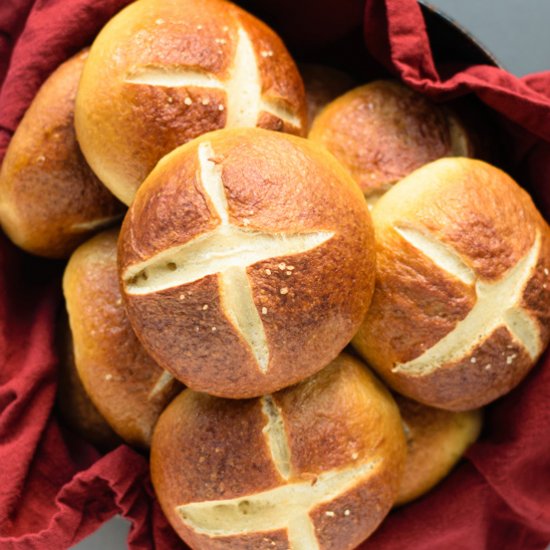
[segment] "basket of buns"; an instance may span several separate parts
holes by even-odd
[[[43,3],[22,0],[0,8],[0,222],[3,232],[0,238],[0,547],[10,549],[69,548],[117,513],[131,521],[129,548],[345,550],[545,548],[550,538],[550,445],[546,427],[550,418],[550,226],[550,73],[514,78],[457,29],[414,0],[231,2],[224,0],[57,0]]]

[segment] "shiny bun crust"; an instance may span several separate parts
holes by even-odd
[[[3,230],[14,243],[31,253],[51,258],[66,258],[80,244],[96,232],[120,219],[125,209],[94,175],[84,159],[77,143],[74,128],[74,105],[77,86],[87,54],[85,50],[62,64],[44,83],[22,119],[11,140],[0,170],[0,220]]]
[[[451,412],[426,406],[399,395],[394,395],[403,421],[408,452],[396,505],[401,505],[420,497],[431,489],[446,476],[480,434],[482,423],[482,413],[480,409],[462,412]]]
[[[243,401],[221,399],[187,390],[177,397],[161,416],[154,433],[151,451],[151,469],[153,485],[163,510],[174,529],[192,548],[280,548],[342,550],[354,548],[374,531],[390,509],[398,490],[406,452],[403,430],[397,408],[387,390],[357,361],[342,354],[324,370],[298,385],[269,396]]]
[[[131,4],[114,17],[101,31],[93,44],[79,88],[76,111],[76,126],[79,142],[88,161],[103,182],[126,204],[130,204],[137,189],[161,157],[177,147],[206,132],[227,127],[260,127],[303,135],[306,130],[306,108],[303,84],[295,64],[279,37],[263,23],[233,4],[220,0],[140,0]]]
[[[128,443],[142,447],[149,447],[153,428],[162,410],[181,389],[181,385],[159,367],[146,353],[134,334],[125,314],[118,284],[116,257],[118,229],[114,229],[98,235],[77,249],[70,259],[64,275],[63,286],[74,344],[75,363],[84,388],[99,411],[117,433]]]
[[[366,360],[396,391],[428,405],[451,410],[466,410],[479,407],[508,392],[522,380],[548,344],[550,333],[550,230],[525,191],[503,172],[483,162],[469,159],[441,159],[418,170],[403,180],[381,198],[372,212],[377,240],[377,280],[371,307],[353,343]]]
[[[297,382],[319,370],[337,356],[358,329],[370,301],[374,279],[374,244],[370,216],[361,192],[346,171],[322,148],[304,139],[259,129],[221,130],[198,138],[164,158],[140,189],[122,227],[119,243],[120,278],[129,318],[144,347],[158,363],[191,388],[224,397],[241,398],[262,395]]]
[[[397,82],[380,80],[351,90],[328,105],[315,120],[308,137],[322,144],[352,173],[371,205],[395,183],[419,167],[441,157],[456,156],[471,156],[473,152],[469,137],[457,119],[448,109],[436,105],[420,94]]]

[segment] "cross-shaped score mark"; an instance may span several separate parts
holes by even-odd
[[[444,337],[418,357],[405,363],[397,364],[391,371],[418,376],[430,374],[443,365],[462,360],[472,352],[477,344],[481,345],[499,326],[505,326],[516,341],[522,344],[529,356],[534,359],[539,355],[542,345],[536,323],[521,306],[523,291],[537,264],[541,239],[538,231],[530,250],[497,282],[486,282],[477,278],[476,274],[460,257],[454,250],[425,233],[410,228],[394,227],[399,235],[438,266],[466,284],[475,284],[477,299],[474,306],[463,320],[457,323],[456,327]]]
[[[287,530],[290,550],[318,550],[319,545],[315,532],[315,528],[309,514],[317,507],[340,497],[366,480],[375,470],[380,461],[376,459],[343,469],[328,471],[317,476],[315,480],[292,482],[270,490],[232,499],[198,502],[177,506],[176,511],[184,523],[197,533],[213,537],[235,536],[280,530]],[[267,421],[263,431],[275,465],[284,480],[288,480],[291,474],[290,457],[291,453],[284,428],[284,423],[279,409],[270,396],[262,397],[262,408]]]
[[[212,74],[202,71],[185,67],[176,67],[170,68],[154,66],[148,66],[140,67],[128,74],[124,82],[174,88],[198,87],[224,90],[226,94],[226,107],[227,111],[226,128],[256,127],[260,112],[267,112],[297,128],[301,128],[301,119],[274,101],[262,98],[262,86],[255,52],[249,36],[240,26],[238,32],[238,39],[229,79],[225,81],[220,80]]]
[[[226,313],[250,347],[262,374],[268,371],[269,353],[263,324],[254,301],[252,291],[246,270],[251,265],[276,257],[286,257],[310,251],[330,239],[335,232],[316,232],[295,234],[267,233],[248,230],[230,223],[228,206],[221,174],[222,167],[214,162],[215,155],[209,142],[202,142],[198,149],[200,179],[205,193],[215,212],[220,219],[220,224],[214,230],[200,236],[183,245],[168,249],[143,262],[130,266],[124,274],[126,292],[130,295],[143,295],[194,282],[210,275],[218,274],[222,301]]]

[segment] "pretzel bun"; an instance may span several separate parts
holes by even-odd
[[[117,446],[121,441],[95,406],[84,389],[75,364],[72,337],[65,311],[58,322],[56,329],[56,344],[59,360],[59,374],[57,398],[57,407],[60,411],[63,422],[73,431],[102,450],[108,450]]]
[[[351,76],[344,72],[329,66],[306,63],[300,63],[299,68],[305,87],[308,118],[308,131],[313,121],[320,111],[329,103],[353,87],[356,83]]]
[[[380,200],[372,211],[377,239],[377,280],[371,307],[354,341],[355,347],[394,390],[426,404],[449,410],[466,410],[479,407],[506,393],[520,382],[537,360],[548,343],[550,334],[550,230],[527,194],[505,173],[483,162],[469,159],[441,159],[419,169],[396,185]]]
[[[135,336],[127,319],[119,290],[116,259],[118,228],[99,234],[78,248],[71,257],[64,274],[63,286],[74,344],[75,363],[84,388],[101,414],[118,434],[129,444],[143,447],[149,446],[153,428],[162,410],[181,389],[181,385],[159,367],[147,354]]]
[[[374,242],[369,212],[357,185],[337,161],[322,148],[302,138],[256,129],[212,132],[180,148],[163,159],[138,192],[122,226],[119,244],[119,263],[121,284],[130,322],[148,352],[164,368],[194,390],[232,398],[256,397],[298,382],[321,369],[337,356],[357,331],[370,301],[374,280]]]
[[[161,416],[154,433],[151,451],[151,471],[153,484],[163,511],[176,531],[192,548],[317,549],[337,550],[354,548],[373,532],[388,512],[397,494],[406,453],[405,439],[397,407],[387,390],[357,361],[342,354],[322,371],[298,385],[269,396],[243,401],[221,399],[187,390],[177,397]]]
[[[456,117],[446,108],[437,106],[420,94],[397,82],[380,80],[355,88],[329,104],[315,120],[309,134],[309,138],[324,145],[351,173],[363,191],[369,203],[373,204],[395,183],[419,167],[441,157],[458,156],[471,156],[473,152],[469,137]]]
[[[426,406],[399,395],[393,395],[400,412],[405,430],[408,452],[396,505],[401,505],[420,497],[431,489],[445,477],[479,436],[482,425],[482,409],[462,412],[451,412]]]
[[[233,4],[220,0],[140,0],[131,4],[114,17],[97,36],[84,70],[77,97],[76,126],[79,142],[88,161],[101,180],[126,204],[130,204],[137,189],[161,157],[177,147],[206,132],[227,127],[260,127],[303,135],[306,130],[306,110],[303,84],[295,64],[279,37],[263,23]]]
[[[0,172],[0,222],[5,233],[18,246],[31,253],[51,258],[66,258],[80,244],[99,230],[113,223],[122,216],[124,208],[94,175],[86,163],[76,141],[73,118],[76,91],[87,51],[83,51],[62,64],[44,83],[25,114],[10,142]]]

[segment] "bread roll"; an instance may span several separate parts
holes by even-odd
[[[451,412],[426,406],[398,395],[393,395],[399,408],[405,430],[408,452],[396,505],[401,505],[420,497],[431,489],[446,476],[472,443],[478,438],[482,424],[482,411],[478,409],[464,412]]]
[[[329,103],[353,87],[355,83],[352,77],[344,72],[329,66],[306,63],[299,63],[299,69],[305,86],[308,118],[308,130],[309,130],[315,118],[322,109]]]
[[[536,362],[548,343],[550,334],[550,230],[527,194],[505,173],[483,162],[469,159],[441,159],[416,171],[392,188],[374,207],[373,216],[377,241],[377,279],[372,305],[354,341],[355,347],[395,391],[431,406],[457,411],[477,408],[504,394],[518,384]]]
[[[321,147],[304,139],[258,129],[241,129],[212,132],[180,148],[163,159],[138,192],[122,227],[119,244],[120,277],[130,322],[148,352],[164,368],[193,389],[224,397],[239,398],[259,396],[301,381],[333,360],[357,331],[370,301],[374,278],[374,244],[370,216],[362,196],[349,174]]]
[[[117,433],[129,444],[144,447],[149,447],[152,430],[161,411],[181,389],[181,385],[159,367],[146,353],[135,336],[127,319],[120,294],[117,275],[116,256],[118,229],[113,229],[98,235],[77,249],[70,259],[64,275],[63,286],[74,343],[75,363],[84,387],[96,407]]]
[[[160,158],[178,146],[206,132],[226,127],[261,127],[304,135],[306,128],[306,109],[303,85],[295,64],[278,36],[264,24],[233,4],[220,0],[140,0],[127,6],[105,26],[96,39],[85,67],[77,98],[76,123],[78,138],[87,160],[103,182],[126,204],[131,204],[136,190]]]
[[[441,157],[456,156],[471,156],[473,152],[469,137],[456,117],[448,109],[434,104],[420,94],[397,82],[389,81],[377,81],[355,88],[329,104],[315,120],[308,137],[322,144],[347,167],[363,191],[369,204],[373,205],[392,185],[419,167]]]
[[[57,405],[64,423],[75,432],[102,450],[109,450],[117,446],[122,441],[99,412],[84,389],[75,365],[72,337],[65,313],[59,321],[56,330],[56,346],[59,358],[59,375],[57,399]]]
[[[162,508],[172,526],[191,548],[211,548],[341,550],[354,548],[374,531],[390,509],[398,490],[406,449],[401,421],[396,406],[387,390],[357,361],[342,354],[324,370],[298,385],[269,396],[243,401],[221,399],[187,390],[177,397],[161,416],[154,433],[151,451],[151,470],[153,485]]]
[[[124,208],[94,175],[86,163],[78,146],[74,130],[74,105],[77,86],[88,51],[84,51],[65,62],[45,81],[24,116],[11,140],[0,171],[0,220],[3,230],[14,243],[31,253],[51,258],[66,258],[80,244],[101,229],[121,218]]]

